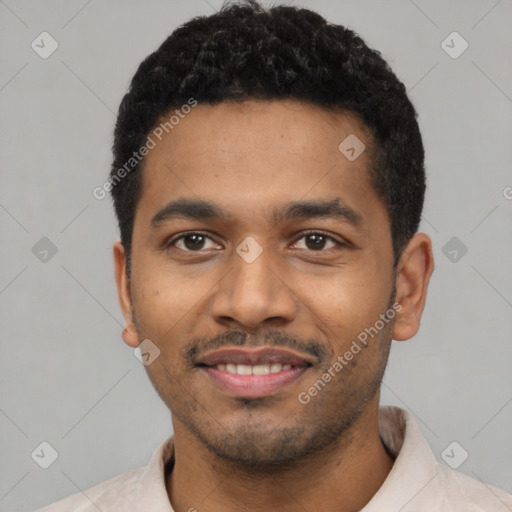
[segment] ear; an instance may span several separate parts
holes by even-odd
[[[392,338],[399,341],[403,341],[411,338],[418,332],[422,313],[425,305],[429,281],[434,268],[434,262],[431,239],[425,233],[419,233],[413,236],[404,250],[397,266],[396,291],[396,302],[401,305],[396,308],[397,313],[393,331]]]
[[[125,343],[132,347],[137,347],[139,344],[137,331],[133,320],[131,296],[130,285],[126,269],[125,248],[119,240],[113,244],[113,251],[115,271],[115,276],[120,307],[126,323],[126,327],[123,331],[122,336]]]

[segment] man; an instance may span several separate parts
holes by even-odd
[[[153,385],[171,412],[174,434],[160,445],[146,468],[135,469],[42,510],[46,512],[69,511],[281,511],[512,511],[512,496],[438,464],[409,412],[393,407],[379,407],[379,392],[392,340],[407,340],[417,333],[433,266],[431,240],[418,230],[425,190],[424,151],[415,113],[404,88],[380,56],[351,31],[328,23],[312,11],[287,7],[264,9],[252,0],[243,5],[227,6],[214,16],[197,18],[179,28],[141,64],[121,105],[116,127],[113,165],[107,189],[112,192],[122,239],[113,245],[119,301],[127,324],[122,339],[140,352]]]

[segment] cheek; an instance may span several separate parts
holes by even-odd
[[[367,262],[366,264],[350,265],[339,269],[336,273],[324,278],[313,278],[306,276],[295,280],[296,284],[294,290],[305,308],[311,312],[315,322],[331,331],[326,334],[331,337],[335,334],[342,334],[351,335],[355,334],[374,322],[387,307],[391,290],[391,281],[383,276],[389,275],[389,270],[384,273],[375,263]]]
[[[160,262],[148,260],[137,269],[136,277],[132,284],[132,294],[133,306],[137,317],[140,336],[153,337],[157,340],[165,340],[176,329],[182,327],[187,315],[193,308],[200,296],[200,292],[191,280],[179,276],[181,273],[164,268]]]

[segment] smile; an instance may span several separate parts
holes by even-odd
[[[231,396],[252,398],[270,396],[282,391],[285,387],[296,381],[312,366],[314,361],[310,356],[301,354],[287,349],[272,347],[238,347],[218,350],[207,354],[200,359],[197,365],[209,378],[216,385],[225,393]]]

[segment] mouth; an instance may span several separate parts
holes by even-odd
[[[268,347],[238,347],[236,348],[227,348],[211,352],[200,358],[196,366],[210,378],[213,383],[230,396],[254,398],[274,395],[300,378],[316,361],[310,356],[301,354],[284,348]]]

